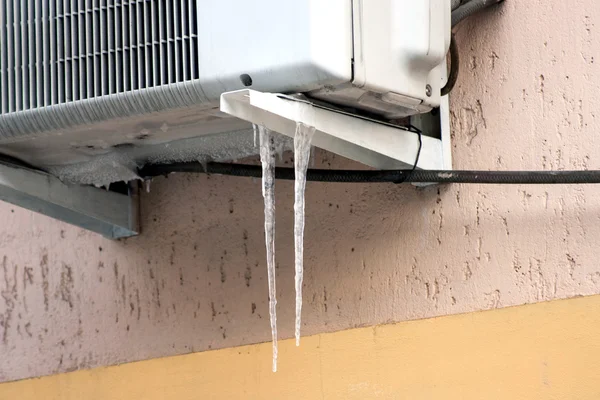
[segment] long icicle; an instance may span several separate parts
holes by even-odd
[[[275,140],[272,132],[263,126],[259,126],[260,151],[260,155],[262,166],[262,191],[264,199],[265,229],[265,236],[268,276],[269,298],[269,311],[272,334],[273,350],[273,372],[277,372],[277,366],[278,348],[277,341],[276,294],[275,263],[275,195],[274,191],[275,185],[275,160],[276,152]]]
[[[303,270],[303,253],[304,247],[303,243],[305,220],[305,197],[306,175],[311,153],[311,141],[316,128],[307,126],[301,123],[297,123],[294,139],[294,157],[295,179],[294,227],[295,253],[295,280],[296,302],[295,334],[296,346],[300,345],[301,320],[302,302]]]

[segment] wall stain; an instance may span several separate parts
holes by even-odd
[[[172,242],[171,247],[171,252],[169,258],[170,265],[175,265],[174,259],[175,255],[175,244],[176,243]]]
[[[155,281],[155,289],[153,293],[153,300],[159,309],[161,307],[160,294],[160,290],[158,281]]]
[[[220,269],[220,279],[222,284],[226,282],[227,276],[225,270],[225,265],[224,256],[221,256]],[[226,253],[227,252],[223,253],[226,254]]]
[[[510,236],[510,232],[508,226],[507,218],[505,217],[501,217],[505,231],[507,236]]]
[[[24,289],[26,289],[28,284],[32,286],[34,282],[33,277],[33,268],[29,267],[24,267],[23,274],[23,285]]]
[[[8,344],[8,333],[10,328],[14,310],[17,303],[18,296],[17,289],[17,265],[14,265],[12,280],[9,274],[8,267],[8,260],[6,256],[3,256],[2,266],[4,277],[4,284],[5,288],[0,293],[4,301],[6,309],[4,313],[0,314],[0,326],[3,327],[2,343]]]
[[[247,287],[250,287],[251,283],[252,275],[252,270],[250,266],[251,265],[248,265],[245,272],[244,277],[246,284]]]
[[[126,290],[125,275],[122,275],[121,284],[121,293],[122,301],[123,305],[126,305],[127,297]]]
[[[489,60],[490,58],[491,70],[494,70],[496,66],[496,61],[499,60],[499,57],[496,52],[492,51],[490,55],[488,55]]]
[[[113,269],[115,278],[115,282],[117,293],[119,290],[119,267],[117,262],[115,261],[113,265]]]
[[[78,320],[78,329],[75,336],[82,337],[83,333],[83,325],[82,320],[80,317]],[[80,345],[81,347],[81,344]]]
[[[247,244],[248,238],[248,231],[245,229],[244,228],[243,235],[243,247],[245,256],[247,257],[249,252],[248,251],[248,242]]]
[[[48,311],[49,307],[49,286],[48,275],[49,271],[48,264],[48,254],[44,248],[40,262],[40,267],[42,279],[42,283],[43,299],[44,303],[45,311]]]
[[[137,311],[137,320],[139,321],[141,318],[141,306],[140,302],[139,289],[135,288],[136,293]]]
[[[467,281],[471,278],[473,274],[471,269],[470,264],[467,260],[465,263],[464,273],[463,271],[464,280]]]
[[[29,322],[27,322],[24,326],[25,331],[29,337],[33,337],[33,334],[31,332],[31,323]]]
[[[478,65],[477,61],[477,57],[474,55],[472,55],[469,60],[469,69],[470,71],[474,71],[476,70]]]
[[[574,275],[575,269],[577,265],[576,260],[571,255],[567,253],[566,256],[569,264],[568,271],[569,275],[571,279],[574,279]]]
[[[74,288],[74,281],[72,272],[72,268],[67,264],[63,262],[60,277],[60,282],[56,292],[54,296],[68,304],[70,309],[73,309],[73,303],[72,292]]]

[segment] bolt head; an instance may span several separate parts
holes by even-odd
[[[426,87],[426,93],[427,97],[431,97],[432,93],[432,89],[431,85],[427,84]]]

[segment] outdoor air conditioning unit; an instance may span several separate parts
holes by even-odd
[[[403,120],[436,110],[433,126],[431,137],[424,137],[420,168],[449,168],[449,152],[445,151],[447,131],[447,99],[439,95],[446,78],[446,55],[450,42],[450,0],[246,0],[0,0],[0,154],[56,176],[63,182],[100,185],[137,178],[137,168],[148,163],[200,160],[226,161],[259,154],[253,142],[252,123],[261,124],[293,137],[293,124],[298,121],[316,126],[315,145],[378,168],[397,168],[412,165],[419,143],[415,133],[400,128]]]

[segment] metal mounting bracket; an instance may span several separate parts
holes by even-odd
[[[57,178],[43,172],[8,163],[0,162],[0,199],[7,202],[83,228],[100,234],[111,239],[118,239],[137,235],[139,231],[139,199],[137,186],[138,182],[134,182],[129,185],[129,194],[123,194],[88,186],[72,185],[64,183]]]

